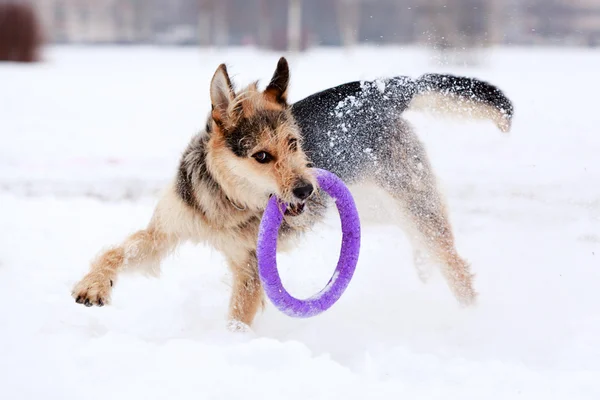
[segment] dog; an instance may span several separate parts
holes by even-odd
[[[72,295],[77,302],[87,306],[108,304],[113,287],[121,270],[140,268],[158,273],[161,260],[183,242],[206,243],[222,253],[231,269],[233,280],[228,319],[231,326],[251,327],[257,312],[265,301],[258,274],[256,251],[258,230],[262,215],[270,196],[274,195],[289,204],[278,237],[278,252],[292,249],[300,237],[324,217],[332,201],[318,186],[313,173],[313,167],[326,169],[340,177],[347,185],[373,183],[389,194],[398,210],[408,217],[406,228],[413,243],[417,270],[422,279],[421,261],[423,254],[438,263],[450,289],[460,305],[475,305],[477,295],[469,265],[456,251],[452,231],[441,195],[436,187],[436,179],[423,146],[402,114],[409,110],[429,110],[470,118],[492,120],[503,133],[510,130],[513,113],[513,104],[497,87],[478,79],[442,74],[425,74],[417,79],[401,76],[371,81],[355,81],[324,90],[292,104],[288,104],[289,65],[282,56],[265,90],[259,90],[257,81],[237,92],[231,81],[225,64],[221,64],[213,75],[210,86],[211,107],[204,130],[193,137],[182,155],[176,172],[161,196],[146,228],[130,235],[119,245],[103,251],[91,264],[90,270],[73,288]]]

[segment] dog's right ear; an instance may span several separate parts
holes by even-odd
[[[221,64],[217,69],[212,79],[210,87],[210,94],[212,109],[212,118],[218,125],[222,125],[227,116],[227,110],[231,102],[234,100],[235,96],[234,90],[226,68],[225,64]]]
[[[267,98],[270,100],[283,105],[287,105],[287,92],[290,76],[289,67],[287,61],[283,56],[279,60],[275,71],[270,82],[264,92]]]

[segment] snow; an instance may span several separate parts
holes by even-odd
[[[164,261],[161,279],[125,274],[114,288],[112,305],[101,308],[83,308],[70,297],[70,290],[100,250],[146,224],[162,187],[176,170],[178,159],[190,137],[202,127],[209,109],[208,84],[218,64],[226,61],[235,81],[242,85],[258,78],[265,85],[280,55],[251,49],[203,50],[193,49],[56,47],[48,50],[46,63],[33,66],[0,64],[0,244],[0,397],[8,399],[233,399],[578,399],[600,399],[600,160],[600,120],[592,78],[600,68],[600,53],[589,50],[543,49],[496,49],[481,66],[470,68],[435,64],[425,50],[389,47],[346,50],[318,49],[290,58],[292,102],[318,90],[348,81],[433,72],[450,72],[479,77],[500,86],[515,103],[513,131],[504,136],[489,122],[462,122],[413,113],[408,115],[426,146],[446,198],[460,253],[472,263],[480,303],[472,310],[458,307],[437,270],[426,285],[420,282],[413,265],[412,251],[406,236],[387,213],[385,200],[375,201],[378,193],[367,190],[355,192],[364,212],[361,256],[353,280],[339,302],[324,314],[308,319],[291,319],[270,305],[258,316],[252,333],[230,333],[225,324],[231,279],[221,256],[209,247],[185,245]],[[294,296],[309,297],[322,288],[333,272],[342,235],[334,212],[293,253],[277,257],[283,283]]]

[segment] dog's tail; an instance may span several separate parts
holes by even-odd
[[[502,91],[491,84],[477,79],[443,74],[432,74],[424,74],[416,80],[415,91],[413,96],[408,105],[408,110],[427,111],[454,116],[476,119],[488,119],[493,121],[502,132],[510,131],[514,109],[511,102]]]

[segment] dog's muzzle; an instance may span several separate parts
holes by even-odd
[[[286,210],[285,215],[290,216],[297,216],[301,215],[304,211],[305,207],[305,202],[300,202],[298,203],[293,203],[289,204]]]
[[[309,182],[303,181],[305,180],[300,180],[296,185],[292,191],[293,194],[296,201],[292,202],[289,204],[285,214],[291,216],[297,216],[303,213],[305,208],[305,203],[308,198],[313,194],[314,190],[314,186]]]

